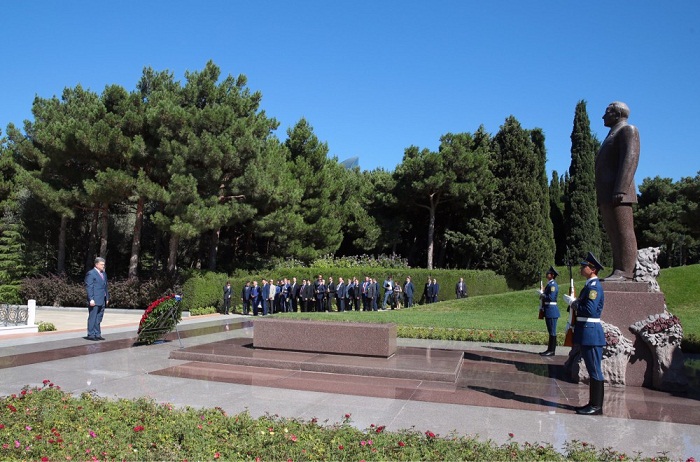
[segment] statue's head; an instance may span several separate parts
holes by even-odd
[[[611,127],[621,120],[628,119],[630,114],[630,110],[628,106],[622,102],[617,101],[609,104],[607,108],[603,117],[605,127]]]

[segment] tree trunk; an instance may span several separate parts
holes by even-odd
[[[57,264],[56,270],[59,275],[66,275],[65,267],[66,247],[66,232],[68,221],[68,217],[64,215],[61,218],[60,224],[58,245]]]
[[[128,271],[128,278],[134,280],[138,279],[138,266],[140,254],[142,229],[143,223],[145,201],[143,197],[139,197],[137,204],[135,222],[133,232],[132,245]]]
[[[219,229],[212,230],[211,238],[209,247],[208,264],[208,268],[211,272],[216,270],[218,248],[221,228],[217,228]]]
[[[85,256],[85,271],[89,271],[93,267],[96,254],[95,248],[97,236],[98,216],[99,212],[93,209],[91,222],[90,227],[88,233],[88,240],[87,253]]]
[[[169,249],[169,253],[167,265],[168,265],[167,270],[170,275],[174,274],[176,270],[177,266],[177,257],[179,241],[180,237],[176,234],[172,233],[170,238]]]
[[[100,239],[100,249],[99,256],[105,259],[107,254],[108,234],[108,223],[109,219],[108,204],[104,203],[102,210],[101,220]]]
[[[429,222],[428,232],[427,269],[432,270],[433,268],[434,239],[436,207],[433,200],[433,197],[431,197],[429,213],[430,213]]]

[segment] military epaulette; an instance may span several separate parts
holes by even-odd
[[[596,285],[597,281],[592,281],[590,285],[592,286],[590,287],[594,287]]]

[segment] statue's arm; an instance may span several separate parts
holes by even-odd
[[[620,150],[618,160],[618,173],[614,191],[615,196],[618,201],[624,201],[624,196],[630,194],[635,194],[633,186],[634,176],[639,162],[640,146],[639,132],[636,127],[627,124],[618,134],[618,146]]]

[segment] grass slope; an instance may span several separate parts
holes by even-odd
[[[401,326],[520,331],[531,332],[545,332],[544,321],[538,319],[538,297],[533,289],[503,294],[478,296],[457,300],[446,300],[435,304],[418,306],[413,308],[392,311],[329,313],[304,313],[303,316],[318,319],[358,322],[395,322]],[[683,267],[663,269],[658,280],[666,298],[669,311],[680,318],[683,324],[685,335],[700,336],[700,264]],[[563,299],[560,308],[562,316],[558,325],[558,332],[563,332],[567,315]],[[560,283],[560,294],[568,291],[569,282],[563,279]],[[574,284],[579,289],[584,283],[577,279]],[[289,314],[288,317],[298,317],[300,314]]]

